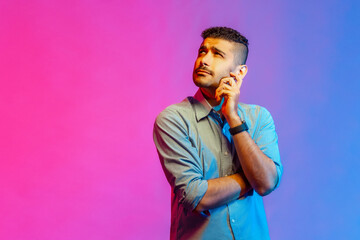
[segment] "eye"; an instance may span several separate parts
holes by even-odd
[[[224,56],[218,52],[217,52],[214,54],[222,57]]]
[[[199,50],[198,55],[198,57],[205,55],[206,55],[206,51],[204,50]]]

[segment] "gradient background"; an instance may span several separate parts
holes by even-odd
[[[360,239],[360,195],[359,191],[360,147],[359,109],[360,41],[360,5],[358,0],[280,1],[194,1],[93,1],[0,0],[0,161],[0,239],[8,240],[39,239],[168,239],[170,223],[170,188],[163,174],[152,139],[152,128],[155,117],[165,107],[195,93],[196,89],[192,82],[192,69],[201,40],[200,33],[206,27],[224,25],[236,28],[248,38],[250,43],[249,72],[243,84],[241,102],[263,105],[272,113],[278,132],[284,172],[280,187],[264,199],[272,239]]]

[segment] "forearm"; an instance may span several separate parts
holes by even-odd
[[[213,179],[208,180],[208,188],[205,194],[197,206],[195,211],[199,212],[218,207],[241,197],[248,192],[251,188],[250,184],[242,173],[238,173],[236,174],[224,177]]]
[[[266,195],[272,191],[276,185],[277,175],[276,167],[273,161],[263,153],[250,136],[248,132],[244,131],[233,136],[234,143],[239,160],[245,175],[250,184],[254,190],[262,196]],[[235,118],[235,120],[229,123],[230,127],[234,127],[241,124],[240,118]]]

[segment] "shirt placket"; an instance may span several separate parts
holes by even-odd
[[[232,166],[232,158],[231,141],[231,137],[227,136],[228,130],[228,124],[223,121],[218,113],[213,110],[212,109],[211,115],[218,123],[221,139],[221,147],[219,155],[220,158],[219,175],[221,177],[227,176],[231,174]]]

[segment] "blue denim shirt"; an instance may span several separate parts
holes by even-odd
[[[193,211],[204,195],[208,186],[207,180],[226,176],[242,171],[229,128],[228,123],[222,121],[220,117],[212,108],[205,99],[199,89],[194,97],[188,97],[181,102],[170,106],[160,113],[156,119],[154,127],[154,140],[164,172],[172,190],[171,202],[171,222],[170,239],[270,239],[267,224],[262,197],[252,190],[241,198],[214,209],[210,209],[208,214],[199,214]],[[248,132],[262,151],[275,162],[278,178],[277,187],[281,179],[282,171],[276,133],[273,120],[270,114],[265,108],[256,105],[238,104],[238,112],[241,119],[246,121],[249,128]]]

